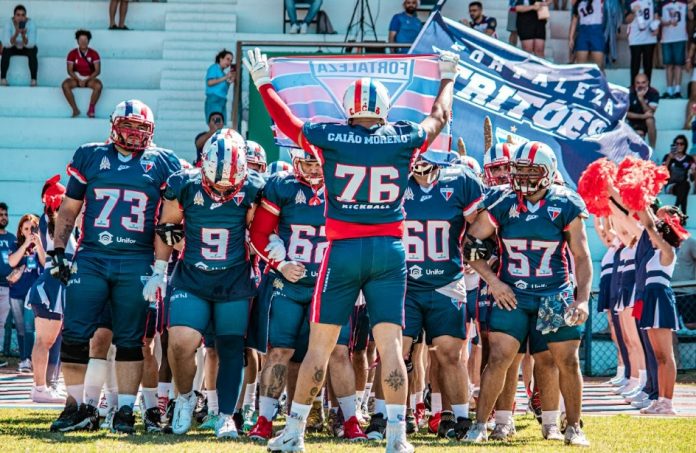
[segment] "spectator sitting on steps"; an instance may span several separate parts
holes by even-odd
[[[95,117],[95,106],[100,96],[103,86],[101,82],[98,78],[101,67],[99,54],[93,49],[89,47],[92,35],[88,30],[78,30],[75,35],[78,47],[70,51],[67,56],[67,72],[69,77],[62,83],[63,92],[68,102],[72,109],[72,117],[77,117],[80,113],[75,101],[72,90],[75,88],[90,88],[92,91],[87,116],[91,118]]]
[[[627,119],[630,126],[635,129],[647,131],[648,141],[651,147],[655,148],[656,138],[656,132],[655,119],[654,115],[659,103],[659,92],[650,86],[649,80],[647,75],[643,73],[639,73],[635,77],[633,85],[630,90],[629,97],[629,109],[627,115]]]
[[[4,27],[3,39],[4,47],[0,63],[0,85],[7,86],[6,76],[9,68],[10,60],[13,56],[19,55],[27,57],[31,76],[31,86],[37,86],[38,61],[37,57],[38,49],[36,45],[36,28],[33,20],[27,17],[26,9],[22,4],[15,6],[13,16],[7,21]]]
[[[302,21],[298,21],[296,7],[296,0],[284,0],[288,18],[291,23],[289,34],[306,34],[307,32],[308,25],[312,22],[319,12],[323,2],[323,0],[313,0],[310,2],[303,2],[306,3],[311,3],[305,17]]]

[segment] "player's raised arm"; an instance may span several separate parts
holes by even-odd
[[[299,146],[303,146],[302,132],[303,122],[293,114],[291,110],[280,97],[271,83],[270,70],[268,63],[267,56],[261,53],[259,47],[248,51],[248,58],[244,58],[243,62],[251,76],[271,117],[281,131]]]
[[[457,68],[459,60],[459,56],[451,52],[441,52],[439,59],[439,64],[441,81],[440,88],[432,107],[430,115],[424,119],[421,123],[427,134],[427,143],[432,143],[447,123],[451,116],[453,97],[454,81],[457,75]]]

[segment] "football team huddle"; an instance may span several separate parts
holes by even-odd
[[[272,171],[262,147],[229,128],[210,136],[195,167],[153,144],[154,113],[140,100],[123,101],[115,108],[109,143],[81,145],[68,166],[69,180],[60,209],[48,219],[53,251],[49,310],[64,310],[61,355],[68,400],[51,431],[97,430],[101,426],[122,433],[134,433],[136,394],[145,430],[183,435],[197,422],[220,438],[237,438],[241,433],[267,444],[268,451],[304,451],[304,432],[323,429],[325,398],[329,400],[331,432],[350,441],[386,440],[386,452],[414,452],[407,435],[425,426],[438,436],[473,443],[507,439],[515,434],[513,418],[520,363],[525,353],[533,355],[542,437],[578,446],[589,446],[581,428],[582,377],[579,366],[580,325],[587,319],[592,270],[584,223],[587,213],[582,199],[562,183],[553,150],[542,142],[487,144],[482,171],[474,159],[429,148],[450,118],[458,57],[446,51],[439,56],[441,83],[430,114],[419,124],[407,121],[387,122],[391,97],[382,83],[368,77],[353,81],[343,96],[346,124],[302,122],[283,102],[272,85],[266,56],[255,48],[244,62],[277,128],[298,145],[291,152],[293,167]],[[467,368],[468,332],[475,331],[482,349],[480,387],[473,396]],[[285,413],[285,428],[274,434],[273,421]],[[427,420],[423,394],[428,381],[430,416]],[[157,361],[152,344],[159,335],[161,359]]]

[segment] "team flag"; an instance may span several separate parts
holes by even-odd
[[[494,144],[506,141],[509,135],[517,143],[533,140],[542,141],[550,145],[557,155],[560,170],[565,180],[575,185],[580,175],[590,162],[605,156],[617,162],[627,155],[636,155],[644,159],[650,158],[651,148],[623,121],[628,107],[628,90],[609,83],[599,69],[593,65],[555,65],[449,19],[436,12],[431,16],[410,50],[410,54],[433,54],[445,49],[460,54],[459,74],[455,87],[452,133],[455,139],[461,136],[466,143],[467,153],[482,162],[484,147],[482,130],[485,116],[490,117],[493,125]]]

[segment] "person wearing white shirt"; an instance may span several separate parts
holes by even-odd
[[[653,55],[660,23],[660,16],[656,9],[654,0],[629,0],[626,6],[625,21],[628,25],[628,39],[631,57],[630,70],[630,75],[632,81],[640,70],[642,61],[643,71],[650,81],[653,67]]]
[[[38,70],[38,61],[37,57],[38,49],[36,45],[36,30],[34,22],[27,17],[26,8],[22,5],[15,6],[13,16],[8,20],[4,26],[3,41],[5,45],[0,62],[0,85],[7,86],[6,74],[9,68],[10,60],[13,56],[19,55],[28,57],[29,68],[31,76],[31,86],[36,86],[36,82]]]
[[[682,71],[685,64],[686,52],[686,45],[688,38],[687,26],[688,12],[686,0],[669,0],[662,3],[660,8],[661,22],[662,28],[661,41],[663,60],[666,70],[667,91],[662,96],[662,98],[682,98],[680,91]]]

